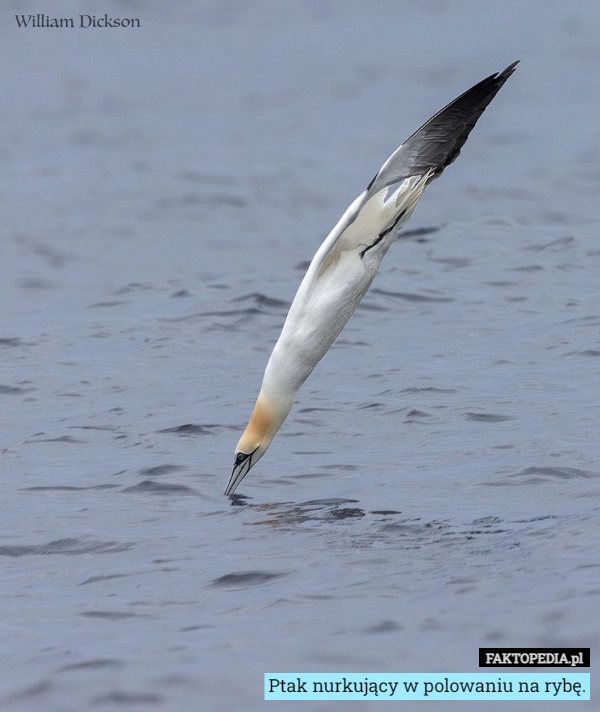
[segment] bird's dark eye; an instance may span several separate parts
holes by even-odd
[[[248,455],[242,452],[239,452],[236,456],[236,463],[241,464],[248,456]]]

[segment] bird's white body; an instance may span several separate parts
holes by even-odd
[[[426,181],[421,176],[404,180],[394,191],[384,188],[364,202],[367,190],[355,200],[321,246],[312,261],[293,301],[281,333],[267,365],[262,384],[262,393],[273,400],[287,400],[292,405],[300,387],[333,343],[352,315],[373,281],[383,258],[395,239],[396,232],[409,217],[424,189]],[[378,236],[402,214],[402,222],[378,241]]]
[[[397,149],[381,168],[366,189],[350,206],[316,253],[298,290],[266,368],[260,393],[248,425],[237,446],[234,468],[225,493],[232,494],[250,469],[262,456],[292,408],[299,389],[340,333],[366,293],[377,273],[383,258],[394,241],[397,233],[409,219],[427,184],[436,177],[455,159],[477,119],[515,68],[516,63],[499,74],[488,77],[439,112]]]

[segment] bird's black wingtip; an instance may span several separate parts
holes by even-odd
[[[517,66],[520,62],[522,60],[516,60],[506,68],[506,69],[499,73],[498,77],[508,78],[515,70]]]
[[[491,88],[496,87],[496,91],[492,95],[491,100],[508,79],[514,72],[520,60],[517,60],[508,66],[502,71],[492,74],[474,86],[469,90],[459,97],[459,99],[466,95],[470,94],[474,90]]]

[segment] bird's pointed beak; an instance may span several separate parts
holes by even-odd
[[[235,462],[230,479],[224,493],[226,495],[232,495],[251,468],[252,464],[252,457],[250,455],[241,462]]]

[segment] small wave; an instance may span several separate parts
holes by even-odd
[[[79,614],[79,615],[90,618],[95,618],[116,621],[136,617],[140,617],[135,613],[115,611],[85,611]]]
[[[31,388],[20,388],[22,387],[4,385],[0,384],[0,395],[11,395],[22,394],[34,390]]]
[[[247,587],[261,585],[268,583],[288,575],[287,573],[274,573],[263,571],[252,571],[240,573],[232,573],[224,575],[215,580],[212,585],[217,587],[234,588]]]
[[[159,483],[152,480],[145,480],[137,484],[121,490],[125,493],[133,493],[159,495],[195,496],[199,496],[195,490],[184,485]]]
[[[79,670],[96,670],[119,667],[123,665],[121,661],[114,659],[92,659],[92,660],[66,665],[58,669],[57,672],[65,672]]]
[[[109,705],[119,707],[127,705],[155,705],[162,704],[163,698],[159,695],[155,693],[134,693],[119,691],[112,691],[112,692],[94,697],[91,701],[93,706]]]
[[[120,306],[128,303],[122,300],[120,301],[115,300],[113,301],[103,301],[90,304],[87,308],[112,308]]]
[[[81,439],[75,438],[71,436],[67,435],[53,438],[41,438],[33,440],[31,439],[23,440],[24,444],[49,443],[51,442],[73,444],[77,444],[86,443],[87,441]],[[37,438],[38,435],[42,435],[45,433],[41,433],[31,436]]]
[[[452,302],[456,299],[448,297],[441,297],[425,294],[412,293],[396,292],[379,288],[374,288],[370,290],[372,293],[412,302]]]
[[[365,633],[372,634],[384,633],[389,632],[394,632],[402,630],[403,626],[395,621],[386,619],[375,625],[365,629]]]
[[[119,487],[119,485],[113,484],[99,484],[101,485],[83,486],[85,487],[77,486],[60,485],[50,486],[33,486],[24,488],[20,488],[20,491],[72,491],[99,490],[115,488]]]
[[[255,306],[259,308],[264,308],[281,310],[289,308],[289,303],[285,301],[270,297],[258,292],[255,292],[235,298],[231,301],[235,302],[254,303]]]
[[[407,238],[422,237],[425,235],[435,233],[440,231],[440,227],[431,226],[427,227],[424,227],[407,230],[403,230],[398,233],[397,238],[399,240],[405,239]],[[426,242],[426,240],[418,240],[418,242]]]
[[[574,468],[564,467],[530,467],[507,476],[514,480],[520,480],[531,483],[537,483],[549,481],[577,479],[581,478],[586,479],[598,477],[599,473]]]
[[[534,272],[543,271],[545,267],[538,265],[525,265],[518,267],[512,268],[511,272],[512,271],[523,272]]]
[[[406,416],[406,422],[410,422],[415,419],[424,418],[429,418],[433,416],[423,411],[416,409],[411,409]]]
[[[599,477],[600,473],[573,468],[565,467],[529,467],[513,473],[502,475],[491,481],[482,483],[491,486],[500,486],[526,484],[542,484],[546,483],[577,479],[587,479]]]
[[[404,393],[429,393],[427,392],[436,393],[445,393],[450,394],[459,392],[455,389],[445,389],[433,387],[424,387],[420,388],[416,387],[410,387],[404,389],[399,392]]]
[[[575,355],[577,356],[596,357],[600,356],[600,350],[592,349],[586,349],[584,350],[575,351],[564,354],[564,356],[571,356]]]
[[[401,511],[393,510],[374,510],[369,513],[376,515],[385,516],[389,516],[401,514]]]
[[[113,553],[125,551],[131,548],[132,544],[109,541],[105,542],[92,540],[87,540],[76,538],[65,538],[37,545],[11,545],[0,546],[0,556],[5,556],[13,558],[31,555],[69,555],[67,556],[86,554]]]
[[[109,574],[103,575],[93,576],[85,580],[77,585],[81,586],[113,579],[121,578],[129,576],[134,574]]]
[[[151,477],[167,475],[176,472],[186,469],[184,468],[186,467],[175,465],[166,464],[153,467],[141,469],[138,473],[142,475]]]
[[[170,427],[156,431],[157,433],[174,434],[184,437],[188,437],[198,435],[215,434],[215,429],[222,427],[216,424],[204,425],[188,423],[183,425]]]
[[[151,284],[138,282],[131,282],[121,288],[112,292],[113,295],[117,295],[128,294],[132,292],[145,291],[152,290],[157,292],[159,288]]]
[[[496,422],[501,422],[513,420],[515,419],[514,416],[497,414],[485,413],[478,413],[468,412],[464,414],[466,419],[471,421],[491,423]]]
[[[49,681],[44,680],[24,688],[17,692],[1,699],[2,702],[17,702],[37,697],[51,690],[53,686]]]
[[[301,503],[296,506],[301,507],[323,507],[336,506],[342,504],[353,503],[357,503],[358,500],[339,498],[328,498],[326,499],[322,499],[312,500]]]
[[[273,298],[260,293],[252,293],[236,297],[226,302],[211,303],[208,309],[181,316],[159,318],[158,320],[171,323],[190,322],[200,322],[206,331],[223,330],[237,330],[240,323],[245,322],[254,317],[265,315],[285,314],[289,306],[288,302]]]
[[[334,520],[350,519],[355,518],[360,518],[366,516],[366,513],[360,508],[349,508],[337,508],[333,509],[328,513],[327,518]]]
[[[0,346],[15,347],[19,346],[23,343],[21,339],[17,337],[0,337]]]
[[[576,241],[574,237],[562,237],[549,242],[529,246],[524,248],[524,250],[536,252],[547,251],[561,251],[571,248]]]

